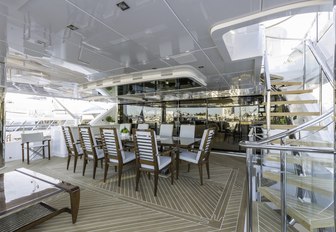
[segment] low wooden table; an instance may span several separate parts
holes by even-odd
[[[21,168],[14,171],[2,174],[0,174],[0,231],[24,231],[37,225],[63,212],[69,212],[72,216],[72,222],[76,223],[79,208],[80,198],[80,191],[79,187],[24,168]],[[60,209],[56,209],[41,201],[46,198],[62,192],[69,192],[71,208],[65,207]]]

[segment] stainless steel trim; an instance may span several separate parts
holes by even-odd
[[[303,147],[305,146],[300,147],[296,146],[292,146],[286,145],[287,146],[275,145],[261,145],[257,143],[251,144],[253,143],[245,144],[245,142],[241,142],[240,145],[240,146],[248,148],[267,149],[274,150],[278,150],[303,152],[320,153],[334,154],[334,150],[333,148],[315,147]]]
[[[314,44],[311,40],[307,40],[306,42],[307,46],[311,51],[317,61],[322,68],[329,82],[332,86],[334,88],[335,88],[335,84],[334,75],[332,71],[329,67],[327,63],[326,64],[326,59],[323,54],[319,47]]]

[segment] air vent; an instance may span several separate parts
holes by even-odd
[[[42,45],[44,45],[45,47],[46,43],[44,41],[38,40],[37,39],[36,43]]]
[[[130,8],[128,4],[124,1],[120,2],[116,4],[122,11],[128,10]]]
[[[80,29],[72,24],[69,25],[65,27],[67,27],[67,28],[73,31]]]
[[[118,80],[113,81],[114,85],[116,83],[120,83],[122,81]]]

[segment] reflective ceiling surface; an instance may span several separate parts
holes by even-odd
[[[233,1],[215,0],[125,0],[131,9],[123,11],[115,5],[121,0],[0,0],[0,46],[8,45],[12,60],[8,60],[8,67],[20,70],[26,70],[26,63],[34,60],[36,67],[28,70],[45,73],[46,78],[57,85],[69,86],[83,83],[88,80],[96,80],[103,77],[105,73],[117,75],[145,70],[162,68],[180,65],[190,65],[202,72],[208,79],[208,88],[230,89],[232,85],[237,85],[241,88],[254,86],[255,64],[254,60],[229,61],[221,56],[220,49],[213,40],[210,33],[211,28],[220,22],[228,21],[260,12],[276,7],[304,1],[292,0],[237,0]],[[82,66],[82,70],[72,71],[64,69],[65,63],[78,65]],[[42,68],[46,69],[51,68],[53,73],[41,72]],[[70,30],[67,25],[74,25],[79,30]],[[76,96],[70,90],[70,95]],[[15,77],[10,83],[15,82]],[[11,63],[14,59],[17,63]]]

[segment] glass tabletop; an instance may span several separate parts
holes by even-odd
[[[19,171],[14,171],[6,173],[0,174],[0,216],[8,212],[32,203],[40,201],[42,199],[57,193],[62,192],[62,189],[55,186],[59,180],[48,177],[26,169],[21,169],[22,172],[27,171],[28,174],[21,173],[19,168]],[[47,178],[47,181],[42,180],[44,176]],[[35,173],[36,177],[33,176]]]

